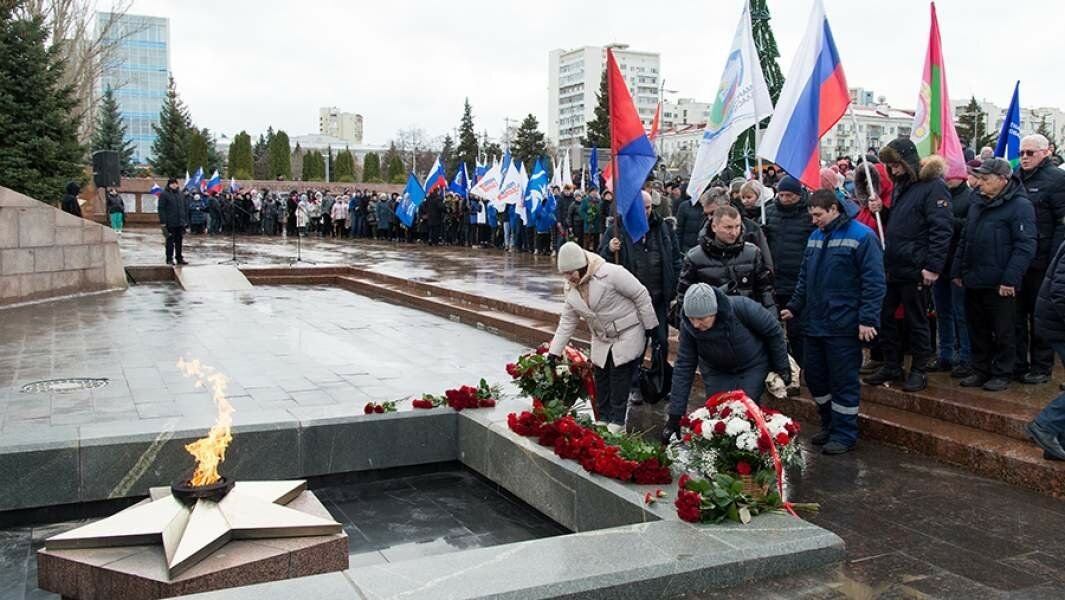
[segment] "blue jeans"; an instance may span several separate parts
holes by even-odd
[[[965,296],[965,290],[952,284],[948,277],[940,277],[934,284],[932,290],[937,320],[938,338],[939,346],[938,357],[953,364],[971,364],[971,346],[966,321],[964,302]]]
[[[859,375],[862,362],[862,345],[856,336],[816,337],[807,335],[804,346],[804,364],[807,384],[818,408],[822,429],[829,432],[830,439],[849,447],[856,444],[858,433],[857,425],[861,385]]]
[[[1065,393],[1062,393],[1048,404],[1035,418],[1035,422],[1042,428],[1057,435],[1059,439],[1065,442]],[[1065,343],[1059,342],[1053,342],[1052,345],[1054,351],[1061,360],[1065,361]]]

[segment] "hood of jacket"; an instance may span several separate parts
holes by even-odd
[[[890,179],[896,184],[916,181],[920,170],[920,156],[914,143],[910,139],[898,138],[893,140],[879,152],[879,157],[882,163],[901,163],[905,169],[905,175],[897,176],[889,169],[887,169]]]

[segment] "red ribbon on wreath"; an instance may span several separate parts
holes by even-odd
[[[773,461],[778,491],[785,510],[793,516],[798,516],[790,503],[784,499],[783,484],[783,468],[775,443],[766,423],[761,409],[742,391],[728,393],[729,396],[736,395],[726,400],[739,400],[751,414],[761,436],[764,436],[770,440],[769,449]]]

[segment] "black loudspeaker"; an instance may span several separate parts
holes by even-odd
[[[116,188],[120,186],[120,178],[119,157],[118,152],[109,150],[101,150],[93,153],[92,159],[94,182],[96,187],[114,187]]]

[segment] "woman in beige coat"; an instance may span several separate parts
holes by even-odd
[[[646,349],[646,338],[656,334],[658,323],[649,293],[636,277],[621,266],[608,263],[597,254],[586,252],[573,242],[567,242],[558,251],[558,270],[565,275],[564,304],[556,332],[550,344],[549,355],[559,358],[582,319],[587,323],[592,335],[591,358],[594,369],[599,420],[606,423],[614,433],[624,431],[629,391]]]

